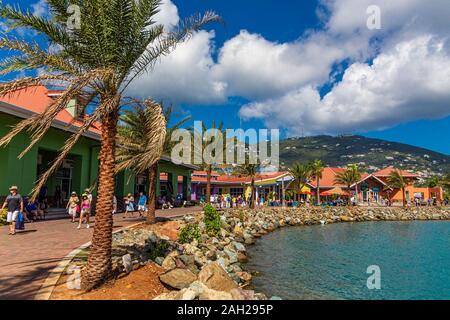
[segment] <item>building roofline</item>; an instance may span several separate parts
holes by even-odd
[[[37,113],[18,106],[13,104],[8,103],[0,100],[0,112],[4,112],[4,113],[24,119],[37,115]],[[68,132],[75,133],[79,130],[79,127],[59,120],[52,120],[52,127]],[[94,133],[90,131],[86,131],[83,136],[100,142],[101,136],[98,134]]]

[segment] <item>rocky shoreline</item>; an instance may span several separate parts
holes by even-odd
[[[251,284],[252,277],[243,264],[247,261],[246,246],[254,244],[257,239],[281,227],[326,224],[379,221],[450,220],[450,207],[418,208],[390,208],[336,207],[334,208],[311,208],[289,209],[268,208],[251,210],[236,209],[220,212],[222,226],[218,237],[207,236],[202,214],[186,216],[177,220],[181,227],[190,224],[198,224],[201,234],[200,241],[195,240],[188,244],[181,244],[166,237],[159,237],[152,231],[141,229],[126,230],[113,236],[113,265],[116,273],[121,277],[149,263],[157,262],[167,272],[160,276],[160,281],[173,290],[160,296],[155,300],[264,300],[268,299],[264,294],[245,289]],[[270,299],[280,299],[274,296]]]

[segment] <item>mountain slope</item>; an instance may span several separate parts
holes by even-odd
[[[308,161],[319,159],[323,161],[325,165],[332,166],[342,167],[348,164],[358,164],[364,167],[370,172],[389,166],[392,166],[416,172],[424,176],[441,175],[450,172],[450,156],[422,148],[416,147],[409,145],[381,140],[368,138],[361,136],[349,136],[336,137],[326,136],[321,136],[302,138],[291,138],[280,142],[280,162],[282,171],[288,168],[296,161]]]

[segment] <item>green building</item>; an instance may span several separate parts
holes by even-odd
[[[23,132],[13,139],[9,145],[0,149],[0,196],[7,196],[10,185],[17,185],[22,195],[30,194],[38,177],[49,167],[64,143],[82,122],[77,121],[77,101],[73,100],[56,118],[47,134],[22,159],[18,159],[19,154],[29,145],[30,139],[27,133]],[[95,185],[98,173],[98,158],[100,142],[101,124],[96,123],[78,142],[57,172],[47,181],[47,194],[50,204],[57,186],[61,188],[63,200],[67,200],[73,190],[80,194],[84,189]],[[17,92],[12,95],[0,98],[0,138],[10,131],[12,126],[24,119],[44,111],[53,100],[60,95],[61,91],[53,91],[41,86]],[[184,166],[175,165],[167,158],[162,158],[159,164],[159,173],[167,173],[168,180],[160,184],[158,173],[156,186],[158,197],[163,191],[166,196],[173,196],[181,192],[185,198],[190,200],[190,186],[191,174],[194,167],[188,165]],[[116,177],[116,195],[118,199],[128,194],[149,190],[144,176],[136,177],[125,171]]]

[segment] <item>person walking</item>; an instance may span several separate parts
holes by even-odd
[[[72,223],[75,223],[75,221],[77,214],[80,210],[79,209],[79,203],[80,201],[78,197],[76,191],[72,192],[71,196],[68,201],[66,208],[68,210],[68,214],[70,215],[72,219]]]
[[[77,229],[81,229],[81,228],[84,218],[86,219],[86,224],[87,224],[86,228],[89,229],[90,227],[90,222],[91,204],[91,200],[90,202],[89,197],[87,194],[83,194],[82,196],[81,209],[79,221],[79,225],[78,225]]]
[[[123,217],[124,219],[128,217],[129,213],[131,214],[131,217],[133,217],[134,209],[134,198],[130,192],[125,199],[126,211],[124,217]]]
[[[147,196],[142,192],[140,192],[139,197],[138,205],[139,217],[143,217],[145,214],[147,210],[147,206],[146,208],[147,202]]]
[[[16,229],[15,224],[19,214],[23,212],[24,206],[23,200],[21,196],[18,192],[18,186],[12,186],[9,190],[11,195],[8,195],[2,207],[3,211],[7,206],[7,222],[9,225],[9,235],[16,235]]]
[[[117,212],[117,198],[114,194],[113,199],[113,210],[112,214],[115,215]]]

